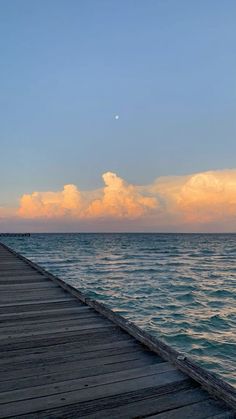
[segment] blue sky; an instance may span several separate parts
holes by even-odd
[[[236,104],[235,72],[236,68],[236,2],[229,0],[177,0],[89,0],[83,1],[47,0],[0,0],[0,151],[0,205],[14,205],[23,193],[61,189],[64,184],[73,183],[83,189],[93,189],[102,185],[101,174],[107,171],[114,171],[133,184],[148,184],[161,175],[181,175],[208,170],[229,169],[236,166],[235,116]],[[119,120],[114,119],[116,114],[120,116]]]

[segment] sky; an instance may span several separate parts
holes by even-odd
[[[236,231],[236,52],[236,2],[232,0],[178,0],[40,0],[0,0],[0,231],[231,231]]]

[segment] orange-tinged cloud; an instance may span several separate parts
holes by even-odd
[[[21,196],[18,212],[18,217],[23,219],[74,220],[83,220],[87,223],[98,220],[117,220],[121,222],[127,220],[136,220],[136,226],[140,225],[138,220],[142,221],[142,225],[159,229],[164,226],[170,226],[174,229],[181,225],[185,231],[192,230],[192,226],[217,225],[229,225],[236,229],[236,170],[224,170],[220,171],[212,171],[183,176],[170,176],[157,178],[152,184],[144,186],[133,185],[128,183],[114,173],[110,172],[103,174],[104,188],[92,191],[81,191],[74,185],[65,185],[62,191],[35,192]],[[6,209],[3,213],[6,217]]]
[[[81,192],[73,185],[65,185],[63,191],[59,192],[35,192],[31,194],[23,195],[20,202],[19,215],[25,218],[51,218],[67,216],[78,218],[99,218],[103,217],[122,218],[138,218],[156,207],[157,203],[156,198],[145,196],[138,192],[136,187],[128,184],[114,173],[108,172],[103,175],[105,185],[104,189],[100,192],[100,196],[96,199],[89,200],[86,196],[86,192],[83,193],[83,199],[81,199]]]
[[[167,212],[187,223],[203,223],[217,221],[223,221],[229,217],[236,217],[236,170],[226,170],[222,171],[212,171],[195,174],[187,176],[170,177],[159,179],[151,186],[152,193],[160,196],[165,206]]]
[[[50,218],[68,216],[78,216],[80,212],[80,202],[81,202],[79,189],[77,189],[75,185],[65,185],[63,191],[55,192],[34,192],[30,195],[28,194],[23,195],[20,201],[19,216],[26,218]]]
[[[179,209],[186,215],[188,221],[193,222],[197,221],[206,222],[213,220],[219,220],[228,217],[236,216],[236,171],[231,171],[229,172],[209,172],[197,174],[191,177],[182,187],[178,202]]]
[[[151,197],[145,196],[138,192],[137,188],[133,185],[128,184],[121,178],[112,172],[108,172],[103,175],[103,179],[105,184],[102,197],[91,202],[86,213],[89,217],[103,217],[105,216],[119,218],[134,218],[142,216],[151,210],[157,207],[157,201],[155,197]]]

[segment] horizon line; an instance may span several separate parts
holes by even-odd
[[[176,232],[173,231],[169,232],[161,232],[155,231],[157,232],[143,231],[99,231],[81,231],[69,232],[71,231],[63,232],[58,231],[56,232],[45,232],[47,231],[39,232],[29,232],[25,231],[17,232],[1,232],[0,230],[0,235],[3,234],[3,235],[7,234],[11,235],[30,234],[187,234],[185,235],[192,234],[236,234],[236,231],[230,232],[202,232],[204,231],[198,232],[182,232],[184,231]]]

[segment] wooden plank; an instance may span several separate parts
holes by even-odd
[[[41,321],[28,322],[26,321],[22,323],[20,322],[12,323],[7,325],[0,324],[0,341],[10,335],[14,335],[17,339],[17,335],[21,336],[24,332],[28,334],[33,333],[39,334],[42,332],[49,333],[54,331],[54,328],[56,328],[56,334],[58,330],[68,330],[67,328],[76,326],[80,327],[88,325],[88,326],[105,324],[110,325],[112,324],[108,322],[105,323],[103,319],[98,317],[92,313],[88,313],[88,315],[81,316],[80,314],[76,315],[72,317],[65,318],[64,316],[57,318],[51,318],[50,320],[44,319]]]
[[[49,346],[41,348],[29,349],[10,351],[7,353],[3,353],[0,360],[0,365],[18,362],[25,358],[29,361],[43,359],[49,359],[53,356],[55,358],[59,356],[66,355],[69,353],[77,352],[78,354],[94,352],[101,351],[109,349],[116,349],[134,347],[140,347],[140,344],[133,339],[128,337],[124,338],[118,337],[114,342],[114,339],[106,340],[105,344],[103,340],[95,343],[89,346],[87,342],[70,343],[64,342],[56,346]],[[161,358],[159,362],[162,362]]]
[[[8,277],[2,277],[0,274],[0,284],[3,285],[10,285],[33,284],[51,283],[51,281],[47,278],[44,277],[37,274],[31,274],[33,275],[29,275],[26,277],[22,277],[19,279],[20,278],[16,276]]]
[[[14,257],[14,260],[19,260],[21,259],[17,257],[12,254],[7,250],[3,250],[1,246],[0,255],[1,256],[8,258],[13,257]]]
[[[68,296],[64,296],[60,298],[57,297],[57,298],[48,299],[40,301],[35,300],[35,302],[29,301],[17,302],[19,301],[12,303],[13,302],[4,303],[0,304],[0,309],[4,308],[5,309],[12,307],[17,307],[17,306],[22,308],[24,306],[30,306],[38,304],[47,304],[64,302],[69,301],[75,301],[74,298],[69,295]]]
[[[14,303],[15,306],[23,306],[27,304],[42,303],[60,302],[60,301],[64,302],[65,301],[71,301],[72,299],[69,295],[67,296],[62,294],[61,296],[53,294],[54,295],[40,296],[35,296],[35,298],[29,298],[25,297],[25,299],[20,298],[15,300]],[[0,308],[11,307],[12,307],[12,303],[11,300],[7,299],[8,300],[1,300],[0,304]]]
[[[44,290],[46,291],[40,290],[40,291],[20,293],[20,292],[16,293],[12,296],[8,294],[6,295],[1,295],[0,298],[0,306],[11,303],[14,298],[14,303],[19,303],[23,304],[25,302],[44,301],[49,301],[53,299],[70,299],[72,298],[68,295],[59,291],[51,289],[52,290]]]
[[[108,384],[96,386],[89,388],[61,393],[57,395],[53,395],[26,400],[2,404],[1,409],[0,417],[3,418],[35,412],[41,411],[43,407],[48,409],[72,404],[78,402],[82,403],[87,401],[106,397],[115,396],[126,393],[138,392],[141,393],[153,388],[158,392],[158,388],[170,387],[172,388],[182,382],[188,380],[187,376],[178,371],[170,371],[165,373],[142,377],[113,383],[112,385]]]
[[[0,345],[0,352],[19,349],[28,348],[36,348],[42,346],[49,346],[56,345],[66,340],[68,342],[73,342],[85,340],[92,342],[92,340],[96,340],[99,336],[100,339],[103,333],[103,339],[106,339],[107,334],[110,333],[114,336],[114,331],[116,330],[114,325],[110,327],[104,327],[92,329],[78,330],[67,332],[43,335],[31,337],[24,338],[23,340],[19,339],[18,340],[14,339],[10,340],[6,343]]]
[[[4,275],[1,273],[0,277],[0,281],[7,281],[16,280],[18,284],[24,281],[32,279],[30,278],[35,278],[39,280],[41,279],[43,281],[50,281],[51,283],[50,278],[49,278],[42,274],[36,271],[33,270],[29,272],[28,271],[26,275],[19,275],[19,273],[18,272],[14,272],[11,274]]]
[[[6,284],[2,285],[0,281],[0,293],[6,292],[9,295],[18,291],[22,291],[31,292],[37,290],[41,290],[60,289],[59,287],[55,287],[55,284],[53,284],[49,282],[41,282],[43,281],[35,283],[30,283]]]
[[[33,300],[33,298],[38,297],[46,297],[47,295],[52,296],[65,296],[70,295],[59,288],[51,287],[50,286],[46,289],[47,288],[35,289],[30,289],[26,290],[18,289],[6,291],[1,291],[0,296],[0,301],[3,301],[9,299],[10,301],[19,299],[23,299],[25,297],[29,298],[30,296]]]
[[[171,371],[176,371],[176,369],[172,364],[167,363],[160,364],[142,367],[134,369],[130,369],[123,371],[115,372],[99,375],[93,377],[69,380],[63,381],[56,384],[51,384],[23,389],[0,394],[0,404],[5,403],[42,397],[62,393],[78,390],[82,390],[86,387],[93,388],[91,387],[115,383],[133,379],[161,374]]]
[[[224,411],[226,412],[215,415],[211,416],[210,419],[235,419],[235,415],[233,411]]]
[[[100,317],[94,316],[80,318],[80,315],[76,318],[68,319],[55,319],[48,322],[35,322],[28,324],[27,323],[4,326],[0,325],[0,342],[6,339],[10,335],[17,339],[17,337],[26,336],[26,337],[33,333],[38,334],[56,333],[59,331],[77,330],[78,326],[78,330],[82,330],[88,326],[90,328],[95,328],[102,325],[114,328],[117,327],[107,320]]]
[[[99,350],[90,351],[86,352],[80,352],[75,349],[71,349],[64,353],[56,353],[53,357],[53,352],[49,352],[40,356],[36,357],[35,355],[27,356],[29,357],[21,356],[17,357],[17,359],[9,360],[9,362],[0,364],[0,371],[1,373],[20,370],[25,367],[30,368],[34,368],[36,362],[44,366],[63,364],[70,362],[86,360],[100,357],[104,358],[108,356],[121,355],[129,353],[130,354],[137,355],[137,353],[143,353],[141,348],[139,348],[137,344],[130,342],[125,345],[124,344],[119,348],[117,347],[113,349],[111,348]]]
[[[37,312],[33,312],[21,313],[13,314],[15,313],[0,316],[0,327],[4,326],[5,327],[14,325],[17,326],[39,324],[62,320],[70,320],[68,319],[74,320],[78,319],[79,320],[89,318],[100,318],[95,312],[91,311],[85,307],[79,307],[74,309],[55,310],[47,311],[48,314]]]
[[[146,417],[155,414],[191,404],[201,401],[209,399],[209,394],[206,392],[198,388],[190,388],[190,389],[171,392],[171,394],[164,394],[159,396],[149,397],[142,400],[123,400],[121,403],[118,399],[116,403],[106,402],[105,404],[103,400],[97,400],[92,403],[87,403],[82,406],[80,406],[78,411],[74,406],[74,411],[71,416],[72,417],[82,416],[87,419],[125,419]],[[182,416],[178,419],[184,419]],[[109,407],[110,404],[114,407]]]
[[[101,407],[102,405],[107,407],[118,406],[125,403],[131,402],[136,403],[144,398],[145,399],[150,398],[151,403],[154,395],[155,395],[155,398],[165,394],[173,391],[173,386],[169,385],[162,388],[151,388],[144,391],[144,395],[139,391],[129,393],[125,393],[117,396],[113,396],[105,398],[96,399],[81,403],[74,403],[69,405],[61,406],[60,407],[42,411],[38,411],[35,417],[35,413],[31,414],[23,415],[19,416],[15,416],[14,419],[37,419],[56,419],[69,419],[83,417],[85,418],[88,411],[90,413],[96,411],[96,407]],[[185,389],[188,384],[187,380],[182,382],[178,384],[178,390],[180,391]],[[114,419],[110,415],[110,419]],[[130,415],[128,419],[131,419]]]
[[[2,267],[2,269],[0,271],[2,276],[14,273],[16,273],[20,276],[25,275],[23,274],[31,273],[32,271],[30,267],[26,266],[22,267],[24,268],[19,269],[19,266],[11,266],[7,267]]]
[[[76,363],[71,366],[67,363],[66,376],[66,380],[72,380],[77,378],[94,377],[94,376],[119,371],[123,371],[127,369],[142,367],[147,365],[146,359],[135,359],[133,360],[125,360],[117,363],[91,366],[91,365],[84,368],[80,366],[78,367]],[[65,371],[60,368],[48,374],[46,370],[41,374],[37,376],[33,376],[23,377],[21,376],[16,379],[9,379],[5,381],[0,381],[0,391],[4,391],[3,392],[26,388],[30,388],[35,386],[46,385],[50,383],[56,383],[65,380]],[[149,361],[149,365],[155,365],[156,363],[155,357]]]
[[[3,381],[29,377],[43,375],[47,372],[47,374],[51,374],[60,372],[63,368],[67,373],[67,371],[75,368],[80,369],[88,368],[94,366],[105,365],[109,365],[126,361],[141,360],[145,360],[147,366],[149,365],[149,361],[152,363],[153,356],[144,353],[139,351],[128,351],[124,353],[116,355],[116,354],[104,356],[89,358],[89,355],[86,360],[81,358],[86,358],[86,356],[81,356],[80,360],[73,361],[67,360],[64,362],[55,360],[55,363],[46,362],[38,365],[36,364],[34,367],[28,368],[27,363],[22,364],[20,369],[16,370],[16,369],[13,370],[1,371],[0,377],[0,381]]]
[[[25,267],[25,263],[19,259],[17,260],[13,259],[11,260],[7,260],[5,257],[4,259],[0,261],[0,270],[5,267],[7,268],[10,267],[14,266],[15,267]]]
[[[24,269],[19,270],[15,269],[16,270],[7,270],[1,271],[0,277],[2,278],[15,277],[17,275],[19,278],[20,279],[23,277],[32,276],[33,272],[30,268],[26,268],[23,270]],[[42,276],[43,278],[43,275]]]
[[[3,237],[30,237],[31,235],[31,233],[0,233],[0,236]]]
[[[8,340],[9,336],[14,337],[14,339],[31,336],[42,335],[60,332],[78,330],[93,329],[102,327],[107,326],[105,327],[117,328],[112,323],[105,319],[97,317],[85,319],[80,323],[77,319],[73,320],[64,320],[40,324],[16,326],[0,327],[0,344],[6,340]]]
[[[203,419],[211,417],[218,414],[225,413],[225,407],[218,403],[214,400],[206,400],[204,401],[200,401],[196,403],[190,404],[190,405],[175,409],[162,413],[150,416],[149,415],[149,419],[175,419],[184,418],[199,419]]]
[[[103,318],[98,316],[94,313],[89,311],[89,312],[83,310],[77,313],[73,313],[66,315],[64,312],[61,316],[59,313],[56,317],[55,315],[49,318],[45,317],[36,319],[27,318],[16,321],[15,320],[8,322],[2,322],[0,319],[0,333],[11,331],[11,332],[24,330],[25,332],[29,327],[38,330],[43,327],[52,327],[52,325],[57,325],[57,324],[61,325],[62,323],[71,325],[73,321],[76,324],[87,324],[90,320],[90,322],[99,320],[103,322]]]
[[[16,259],[13,255],[10,256],[6,254],[5,255],[0,253],[0,266],[7,262],[10,263],[18,263],[19,260],[19,263],[22,262],[20,259]]]
[[[73,298],[69,298],[61,300],[55,299],[48,301],[41,301],[39,302],[35,301],[34,303],[30,302],[24,303],[24,304],[12,302],[13,303],[4,304],[3,307],[0,307],[0,315],[14,314],[21,313],[28,313],[37,311],[41,310],[42,311],[46,310],[49,311],[53,311],[56,309],[68,308],[77,307],[79,306],[79,302],[78,302]],[[83,303],[81,301],[81,307]]]
[[[62,340],[60,335],[51,335],[46,337],[41,337],[35,341],[35,339],[30,341],[17,342],[13,341],[9,344],[0,346],[0,352],[2,357],[5,351],[6,352],[17,350],[19,351],[25,349],[31,350],[38,349],[50,346],[56,346],[60,344],[68,343],[78,343],[85,344],[86,341],[89,346],[98,341],[110,339],[116,340],[128,336],[121,331],[116,331],[116,335],[114,337],[114,330],[110,328],[111,329],[96,329],[96,331],[90,330],[86,332],[80,331],[81,332],[76,331],[66,336],[66,340]]]
[[[185,398],[185,394],[186,390],[176,393],[171,393],[172,397],[168,394],[147,397],[145,398],[144,413],[135,414],[138,410],[138,407],[141,406],[140,410],[142,413],[142,405],[140,401],[139,392],[128,395],[124,394],[119,397],[111,397],[104,399],[98,399],[93,401],[65,406],[48,410],[41,411],[36,414],[30,414],[18,416],[15,416],[14,419],[39,419],[69,419],[82,417],[85,419],[96,419],[100,418],[105,419],[125,419],[151,417],[145,415],[145,411],[153,410],[156,406],[156,410],[161,411],[168,410],[168,401],[170,408],[174,406],[178,407],[178,403],[181,407],[181,395],[184,402]],[[231,419],[235,418],[234,414],[229,411],[220,414],[208,417],[210,419]],[[177,419],[189,419],[189,416],[182,416]],[[106,409],[107,405],[116,406],[110,409]],[[126,405],[120,407],[120,403],[125,403],[125,398],[127,403]],[[196,395],[195,398],[201,400],[201,396]],[[101,408],[103,404],[105,410],[99,410]],[[199,390],[187,390],[189,391],[195,392]],[[176,394],[180,394],[180,398],[177,398]],[[194,400],[194,395],[192,395],[192,399]],[[132,414],[132,409],[135,412]]]
[[[58,292],[54,290],[49,290],[45,292],[41,290],[37,292],[28,293],[28,292],[22,293],[18,293],[18,294],[14,293],[13,298],[11,298],[11,295],[1,296],[0,301],[1,306],[5,305],[6,304],[11,304],[12,306],[12,301],[14,298],[14,303],[17,304],[19,303],[22,304],[30,302],[31,304],[35,302],[46,301],[50,301],[53,299],[65,299],[72,298],[69,296],[68,298],[66,294],[65,294]]]
[[[9,334],[5,336],[0,336],[0,347],[7,346],[5,345],[11,344],[12,341],[17,342],[26,342],[31,341],[33,337],[35,341],[41,338],[47,338],[48,334],[50,337],[53,336],[60,335],[61,339],[66,339],[68,335],[75,332],[80,334],[81,333],[85,333],[90,330],[95,332],[97,329],[101,329],[110,330],[108,329],[116,330],[116,326],[111,323],[104,324],[104,322],[93,322],[95,323],[82,325],[70,326],[55,327],[52,333],[52,329],[46,329],[39,331],[36,330],[32,332],[33,331],[22,333],[14,333],[9,332]]]
[[[49,304],[48,305],[46,310],[37,310],[38,306],[42,303],[34,302],[36,303],[30,305],[31,310],[23,309],[21,312],[19,306],[15,306],[18,310],[15,313],[13,305],[12,310],[8,310],[7,314],[0,314],[0,322],[7,324],[7,322],[12,323],[16,323],[20,322],[24,323],[24,321],[28,322],[33,321],[31,322],[37,321],[37,317],[40,320],[46,320],[58,316],[62,317],[63,315],[66,317],[80,314],[84,316],[87,312],[96,315],[96,313],[90,307],[78,304],[77,307],[73,304],[68,304],[64,306],[65,302],[61,303],[62,308],[60,308],[59,303]],[[73,301],[69,300],[68,303],[73,303]],[[28,308],[28,306],[26,307],[23,308]]]

